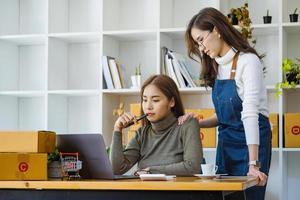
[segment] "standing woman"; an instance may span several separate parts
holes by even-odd
[[[271,154],[271,130],[268,118],[267,97],[266,90],[263,80],[263,69],[261,61],[262,56],[258,55],[255,49],[251,47],[246,39],[228,22],[226,18],[219,10],[212,8],[203,9],[191,19],[188,25],[185,36],[188,50],[188,54],[190,58],[197,57],[201,60],[201,76],[204,81],[206,86],[212,87],[212,97],[214,105],[216,111],[216,115],[206,120],[199,121],[200,128],[218,126],[219,133],[216,160],[218,167],[218,173],[225,173],[231,175],[247,175],[254,176],[259,178],[259,185],[246,190],[246,195],[247,199],[264,200],[268,171],[269,173]],[[188,116],[186,115],[179,120],[180,124],[184,122]]]

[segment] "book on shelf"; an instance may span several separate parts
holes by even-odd
[[[108,61],[109,60],[108,56],[102,56],[102,61],[103,77],[104,79],[106,84],[106,88],[109,89],[114,89],[114,86],[112,78],[110,69]]]
[[[180,87],[179,83],[175,74],[175,72],[173,66],[172,60],[169,54],[166,54],[165,57],[166,62],[166,66],[168,73],[169,74],[165,74],[171,77],[174,81],[178,87]]]
[[[196,85],[193,80],[191,73],[189,71],[190,65],[186,60],[183,55],[180,54],[165,47],[162,47],[161,53],[165,55],[164,56],[162,62],[162,73],[164,73],[169,76],[174,80],[178,87],[182,88],[191,87],[196,87]]]
[[[103,72],[104,80],[104,89],[105,87],[108,89],[120,89],[125,87],[125,83],[124,79],[123,74],[120,63],[117,62],[115,58],[108,56],[103,56],[102,59]]]

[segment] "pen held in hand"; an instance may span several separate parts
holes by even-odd
[[[124,128],[126,128],[130,126],[143,119],[147,117],[148,115],[149,114],[145,114],[143,115],[142,115],[139,117],[135,119],[127,124],[126,124]]]

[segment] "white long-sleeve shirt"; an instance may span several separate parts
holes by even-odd
[[[254,54],[250,53],[243,53],[241,52],[238,58],[235,79],[237,87],[237,92],[243,103],[242,104],[243,109],[241,113],[241,119],[244,126],[247,144],[259,144],[259,127],[258,118],[259,112],[263,115],[268,117],[267,93],[263,78],[263,69],[262,64],[258,57]],[[233,58],[235,53],[232,48],[222,57],[218,57],[214,60],[219,64],[218,73],[217,79],[230,79],[230,74]]]

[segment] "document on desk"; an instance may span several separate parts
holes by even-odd
[[[171,175],[159,174],[141,174],[140,177],[141,180],[146,181],[166,181],[175,179],[176,177],[175,175]]]

